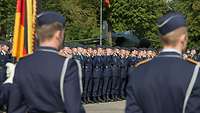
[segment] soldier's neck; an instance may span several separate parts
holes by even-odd
[[[182,48],[178,47],[165,46],[164,45],[163,50],[174,50],[178,52],[178,53],[182,53]]]
[[[54,43],[55,42],[43,42],[39,44],[41,45],[40,46],[44,47],[48,47],[57,49],[58,50],[59,49],[59,45]]]

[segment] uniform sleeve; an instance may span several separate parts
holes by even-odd
[[[198,77],[195,84],[190,97],[189,98],[186,109],[186,112],[184,113],[200,113],[200,73],[199,71]]]
[[[7,101],[9,101],[8,108],[8,113],[25,113],[27,110],[27,106],[25,104],[22,93],[20,89],[20,79],[19,81],[20,76],[24,76],[21,74],[24,74],[20,71],[22,70],[22,66],[21,68],[19,64],[16,66],[14,78],[14,82],[10,88],[9,96],[9,100]]]
[[[5,102],[4,92],[4,88],[2,84],[0,87],[0,106],[3,106]]]
[[[126,107],[125,112],[128,113],[143,113],[143,112],[138,103],[136,99],[134,87],[133,82],[134,70],[133,68],[129,68],[128,77],[128,84],[126,89],[127,93],[126,102]]]
[[[6,83],[8,84],[2,84],[0,88],[0,106],[4,106],[3,105],[7,106],[9,97],[9,92],[11,88],[12,84]]]
[[[65,111],[66,109],[67,113],[85,113],[85,111],[82,105],[81,104],[81,96],[80,85],[78,71],[78,67],[75,61],[74,60],[70,60],[68,64],[68,65],[65,77],[64,86],[64,96],[65,102],[64,100],[65,107]]]

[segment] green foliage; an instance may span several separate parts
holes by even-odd
[[[161,16],[167,12],[170,8],[181,12],[187,16],[187,20],[189,28],[189,39],[190,37],[189,47],[198,47],[200,44],[200,0],[173,0],[169,3],[166,3],[167,0],[111,0],[111,6],[108,10],[104,8],[104,14],[103,18],[108,20],[113,24],[114,31],[118,31],[135,30],[138,36],[143,38],[143,37],[147,38],[153,42],[152,47],[160,47],[158,35],[158,29],[156,23],[157,18]],[[41,11],[55,11],[59,12],[65,16],[67,20],[66,32],[66,40],[70,40],[70,41],[83,39],[94,38],[99,36],[99,0],[37,0],[41,3],[39,6]],[[13,34],[15,14],[16,0],[0,0],[0,38],[9,38],[9,34]]]
[[[189,34],[189,41],[190,39],[189,46],[191,48],[199,48],[200,42],[200,1],[198,0],[178,0],[173,2],[172,1],[171,6],[173,9],[183,13],[185,16],[186,14],[187,19]]]
[[[13,25],[14,23],[15,13],[16,1],[14,0],[0,0],[0,38],[4,40],[5,40],[6,37],[8,40],[10,32],[13,31],[14,27]]]
[[[66,27],[66,33],[65,31],[66,40],[71,40],[69,41],[84,39],[90,38],[94,38],[98,36],[99,34],[99,28],[97,22],[97,17],[96,13],[97,11],[96,6],[98,6],[98,2],[95,1],[97,0],[42,0],[41,6],[41,10],[44,11],[48,11],[48,10],[52,11],[56,11],[59,12],[65,16],[67,20]]]
[[[39,2],[38,6],[40,11],[40,12],[45,11],[54,11],[59,12],[65,16],[67,21],[66,32],[66,40],[76,40],[88,38],[94,38],[98,36],[99,34],[99,26],[97,22],[98,18],[97,16],[98,2],[95,0],[38,0]],[[0,31],[4,31],[8,34],[13,34],[14,21],[15,17],[16,0],[0,0],[0,26],[1,30]]]
[[[189,47],[197,47],[200,43],[200,39],[199,41],[200,35],[200,1],[198,0],[174,0],[173,2],[167,3],[166,4],[166,0],[113,0],[112,3],[111,7],[112,11],[112,17],[109,19],[112,21],[115,32],[116,31],[135,30],[138,36],[141,37],[145,37],[152,41],[152,46],[155,47],[159,47],[160,43],[159,44],[158,29],[156,25],[156,21],[157,19],[168,11],[169,11],[170,7],[175,10],[179,11],[186,15],[188,20],[190,38]]]
[[[97,14],[96,16],[97,11],[96,6],[98,6],[98,1],[96,4],[95,0],[61,0],[61,6],[64,13],[68,19],[69,22],[68,23],[66,35],[67,36],[67,40],[77,40],[87,38],[96,38],[99,34],[99,28],[97,22]]]

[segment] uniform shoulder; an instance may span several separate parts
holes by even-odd
[[[20,62],[21,62],[25,61],[29,59],[34,55],[32,54],[28,55],[25,56],[20,58],[19,61]]]
[[[194,60],[190,58],[186,58],[185,60],[190,63],[195,65],[199,64],[199,62]]]
[[[134,66],[134,67],[138,67],[142,65],[147,63],[153,59],[147,59],[142,61],[141,61]]]

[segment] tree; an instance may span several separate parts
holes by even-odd
[[[54,1],[44,0],[42,3],[42,10],[55,10],[61,13],[65,16],[67,20],[66,33],[66,40],[71,40],[69,41],[84,39],[92,38],[96,38],[99,34],[99,26],[97,22],[98,20],[97,12],[98,2],[95,0],[58,0]]]
[[[36,0],[38,1],[38,5],[40,12],[45,11],[54,11],[59,12],[65,16],[68,24],[67,23],[66,30],[66,40],[77,40],[89,38],[94,38],[98,36],[99,36],[99,31],[98,16],[97,14],[98,10],[98,6],[99,4],[97,0]],[[0,0],[0,27],[1,35],[0,33],[1,38],[4,34],[7,36],[6,34],[13,34],[14,23],[16,8],[16,0]]]
[[[200,1],[198,0],[176,0],[170,3],[170,4],[173,9],[183,13],[185,16],[186,14],[188,27],[189,35],[189,47],[192,48],[199,48],[200,42]]]
[[[152,46],[157,48],[160,47],[159,39],[158,34],[158,28],[156,25],[156,20],[167,12],[171,10],[175,10],[184,13],[187,17],[189,28],[189,33],[190,38],[189,47],[197,47],[200,43],[200,39],[199,41],[200,35],[200,5],[200,1],[198,0],[174,0],[168,3],[164,0],[113,0],[111,5],[112,11],[112,16],[110,19],[112,22],[114,30],[117,31],[135,30],[136,34],[140,37],[145,37],[152,41]]]
[[[16,5],[16,1],[14,0],[0,0],[0,37],[3,41],[4,40],[11,38],[8,36],[13,33],[10,33],[13,31],[14,27],[15,10]]]

